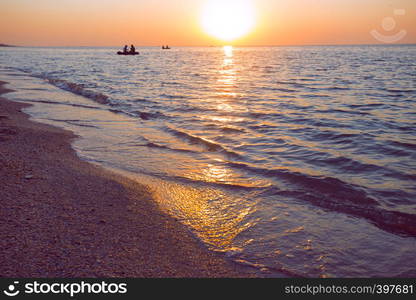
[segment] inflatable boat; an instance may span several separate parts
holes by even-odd
[[[141,53],[137,52],[124,52],[120,51],[116,53],[119,55],[138,55]]]

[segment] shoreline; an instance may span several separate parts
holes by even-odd
[[[31,104],[13,102],[1,96],[11,90],[4,88],[5,82],[0,81],[0,177],[2,181],[0,220],[1,231],[0,244],[0,277],[32,277],[49,278],[54,277],[71,278],[75,277],[148,278],[211,278],[220,277],[224,278],[253,277],[252,273],[229,261],[224,257],[205,248],[189,231],[184,225],[159,209],[150,192],[145,186],[100,167],[81,160],[71,146],[71,140],[77,137],[72,132],[29,120],[29,116],[20,110]]]

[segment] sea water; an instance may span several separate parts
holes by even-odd
[[[140,57],[117,56],[115,48],[7,48],[0,50],[0,80],[8,81],[16,91],[7,95],[10,99],[34,104],[28,111],[34,119],[71,130],[80,137],[72,144],[81,158],[114,170],[146,184],[151,188],[160,207],[188,226],[210,250],[225,252],[228,258],[255,269],[263,276],[290,276],[325,277],[416,276],[416,47],[411,45],[395,46],[259,47],[235,48],[229,47],[175,48],[168,51],[150,47],[139,48]]]

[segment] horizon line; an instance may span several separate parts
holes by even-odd
[[[412,43],[351,43],[327,44],[284,44],[262,45],[232,45],[232,43],[220,45],[168,45],[174,47],[223,47],[225,46],[242,47],[291,47],[322,46],[393,46],[416,45],[416,42]],[[68,48],[72,47],[81,48],[118,48],[123,46],[115,45],[100,46],[84,45],[67,45],[63,46],[49,45],[16,45],[0,43],[0,46],[7,47],[33,48]],[[160,47],[164,44],[158,45],[137,45],[136,43],[136,47]]]

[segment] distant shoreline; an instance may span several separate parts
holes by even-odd
[[[19,47],[14,45],[2,44],[0,43],[0,47]]]

